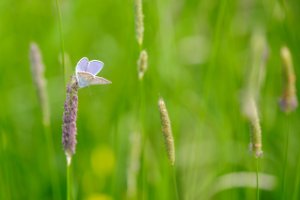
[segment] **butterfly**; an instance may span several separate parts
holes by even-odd
[[[76,70],[76,77],[79,87],[82,88],[91,85],[92,85],[110,84],[112,82],[101,77],[96,76],[102,69],[104,65],[104,63],[100,61],[96,60],[93,60],[89,61],[88,58],[84,57],[80,59],[81,60],[77,63]]]

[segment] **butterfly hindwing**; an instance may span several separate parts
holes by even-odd
[[[90,85],[98,85],[107,84],[111,84],[111,81],[108,80],[101,77],[96,76],[91,80]]]
[[[94,75],[98,74],[102,69],[104,65],[104,63],[100,61],[96,60],[93,60],[89,62],[87,68],[86,72],[88,72]]]
[[[109,84],[111,83],[110,81],[105,79],[101,77],[95,76],[92,74],[88,72],[79,72],[81,71],[77,72],[77,79],[79,87],[82,88],[91,85]]]

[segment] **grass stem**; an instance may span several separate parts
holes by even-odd
[[[259,159],[261,158],[256,158],[256,199],[259,200],[260,196],[259,191]]]
[[[72,200],[72,196],[71,183],[71,162],[68,161],[67,164],[67,200]]]
[[[175,200],[179,200],[179,196],[178,187],[176,176],[176,170],[174,165],[171,166],[172,170],[172,174],[173,184],[175,195]]]
[[[56,0],[56,5],[58,17],[59,32],[60,38],[61,54],[61,60],[64,76],[64,78],[65,86],[69,78],[65,76],[67,76],[67,75],[65,67],[65,61],[64,48],[63,31],[62,18],[61,11],[60,7],[59,0]]]
[[[147,169],[146,164],[147,166],[146,155],[146,151],[147,145],[146,134],[143,127],[144,121],[144,112],[145,108],[144,99],[144,86],[142,78],[140,81],[139,79],[139,104],[138,119],[140,119],[139,124],[139,128],[141,135],[142,139],[142,154],[143,152],[142,159],[142,188],[143,194],[142,199],[147,199],[145,195],[146,195],[147,191],[146,171]]]
[[[53,198],[58,200],[61,199],[60,196],[60,188],[57,174],[55,171],[55,167],[56,165],[54,148],[53,141],[51,133],[51,129],[49,125],[45,124],[44,125],[44,130],[46,139],[48,155],[49,159],[49,163],[51,176],[51,182],[52,186]]]
[[[298,155],[297,163],[296,168],[296,177],[294,189],[293,195],[293,199],[296,200],[298,199],[299,188],[300,178],[299,167],[300,169],[300,155]]]
[[[284,161],[283,165],[282,180],[281,178],[282,182],[282,199],[285,199],[285,179],[286,175],[287,161],[288,152],[289,140],[289,132],[290,132],[288,128],[287,131],[285,135],[286,136],[285,140],[284,155]]]

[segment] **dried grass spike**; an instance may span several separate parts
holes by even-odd
[[[140,80],[142,80],[146,71],[148,67],[148,55],[146,50],[142,50],[144,51],[141,51],[139,59],[137,63],[138,65],[138,75]]]
[[[136,37],[139,45],[142,46],[143,41],[144,29],[144,18],[142,6],[142,0],[135,0],[135,19],[136,33]]]
[[[296,76],[294,70],[291,53],[287,47],[282,47],[281,50],[281,55],[283,70],[284,83],[284,87],[282,96],[280,100],[280,106],[283,111],[287,113],[289,113],[295,110],[298,106],[298,102],[296,92]]]
[[[161,98],[159,98],[158,104],[160,113],[161,123],[162,126],[162,130],[164,137],[166,147],[168,158],[172,166],[175,162],[175,152],[174,141],[171,128],[171,124],[167,109],[164,100]]]
[[[42,56],[39,48],[37,44],[33,42],[30,45],[30,60],[32,75],[34,83],[36,87],[37,92],[42,111],[43,119],[43,123],[46,127],[50,125],[50,113],[48,101],[48,97],[46,89],[46,81],[44,75],[44,70],[45,68],[42,60]]]
[[[260,157],[263,155],[262,146],[262,137],[261,130],[257,108],[254,98],[251,98],[249,101],[251,105],[252,114],[249,117],[251,132],[250,138],[251,140],[250,144],[250,148],[254,153],[256,157]]]

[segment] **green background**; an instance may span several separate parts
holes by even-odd
[[[266,64],[266,76],[260,92],[258,103],[262,129],[264,157],[259,161],[261,172],[272,176],[274,185],[271,190],[260,190],[261,199],[299,199],[300,163],[299,141],[300,137],[299,110],[287,116],[278,109],[278,100],[282,92],[280,48],[286,44],[291,51],[296,72],[299,76],[300,55],[300,4],[298,0],[288,1],[253,1],[155,0],[143,0],[145,30],[143,48],[149,53],[148,68],[142,83],[137,78],[137,61],[140,51],[135,35],[134,0],[116,0],[112,1],[96,0],[59,0],[62,18],[64,50],[68,57],[65,62],[67,75],[60,62],[61,46],[58,14],[55,1],[37,0],[0,0],[0,199],[66,199],[66,163],[61,141],[61,130],[66,78],[73,73],[77,62],[82,57],[101,60],[106,64],[99,75],[113,82],[107,86],[93,86],[79,90],[78,131],[78,144],[72,162],[72,189],[74,199],[102,200],[127,199],[127,175],[131,149],[139,145],[129,142],[133,132],[142,135],[140,165],[137,177],[137,199],[175,199],[175,193],[172,180],[172,173],[166,156],[157,103],[159,96],[164,98],[170,115],[176,148],[176,177],[180,199],[254,199],[256,195],[255,185],[230,186],[235,180],[230,175],[227,183],[228,189],[217,191],[217,186],[223,176],[243,172],[256,172],[256,159],[248,152],[249,136],[249,126],[241,111],[242,92],[255,56],[250,42],[257,31],[267,41],[269,58]],[[32,41],[39,45],[43,56],[51,114],[51,136],[53,140],[54,154],[47,153],[47,142],[42,122],[42,115],[30,69],[29,48]],[[52,177],[56,177],[55,187],[60,190],[54,195],[52,188]],[[245,182],[256,182],[254,173]]]

